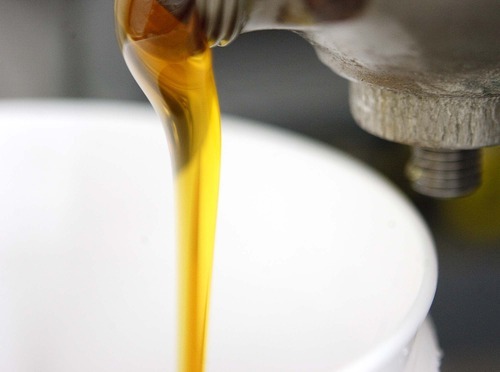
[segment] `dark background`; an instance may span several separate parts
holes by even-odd
[[[403,176],[404,165],[408,157],[408,148],[377,139],[359,130],[350,116],[348,104],[348,83],[331,72],[318,61],[312,48],[298,36],[285,31],[244,34],[228,47],[214,50],[215,67],[223,112],[255,119],[294,131],[341,149],[377,169],[406,193],[428,221],[436,241],[440,263],[440,275],[437,293],[431,312],[437,328],[444,355],[442,371],[500,371],[500,148],[488,149],[485,154],[485,177],[483,189],[474,196],[454,201],[439,201],[420,196],[410,190]],[[0,99],[70,97],[146,101],[125,67],[115,40],[112,1],[43,0],[2,0],[0,4]]]

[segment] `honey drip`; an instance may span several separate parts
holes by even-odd
[[[210,286],[217,207],[220,160],[220,114],[212,68],[211,53],[202,31],[195,12],[186,13],[180,21],[157,0],[116,0],[115,7],[117,31],[126,63],[163,122],[169,142],[174,171],[177,207],[179,293],[178,314],[179,331],[178,348],[178,372],[200,372],[204,370],[204,360]]]

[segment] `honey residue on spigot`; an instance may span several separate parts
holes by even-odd
[[[177,211],[179,289],[178,320],[179,325],[178,358],[178,370],[182,372],[201,372],[204,368],[206,333],[217,206],[220,160],[220,114],[212,67],[211,52],[194,10],[184,12],[182,19],[178,19],[159,0],[116,0],[115,5],[117,32],[127,65],[163,122],[168,138],[175,176]]]

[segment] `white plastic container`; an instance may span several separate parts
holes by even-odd
[[[435,290],[438,269],[432,241],[422,220],[403,197],[375,173],[338,152],[290,134],[227,116],[223,124],[223,155],[219,223],[214,272],[207,372],[335,371],[432,372],[439,370],[439,353],[431,324],[425,321]],[[167,147],[160,123],[148,105],[94,102],[7,102],[0,103],[0,344],[0,366],[4,372],[173,371],[175,331],[173,314],[174,262],[171,177]]]

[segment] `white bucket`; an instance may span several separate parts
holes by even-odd
[[[376,174],[340,153],[294,136],[227,116],[223,124],[223,155],[219,223],[214,272],[207,366],[207,372],[336,371],[431,372],[439,370],[438,351],[431,325],[425,321],[435,290],[437,271],[433,243],[423,222],[406,200]],[[173,270],[172,188],[168,153],[162,128],[151,109],[144,105],[91,102],[8,102],[0,103],[0,345],[0,369],[6,372],[173,371],[174,357]]]

